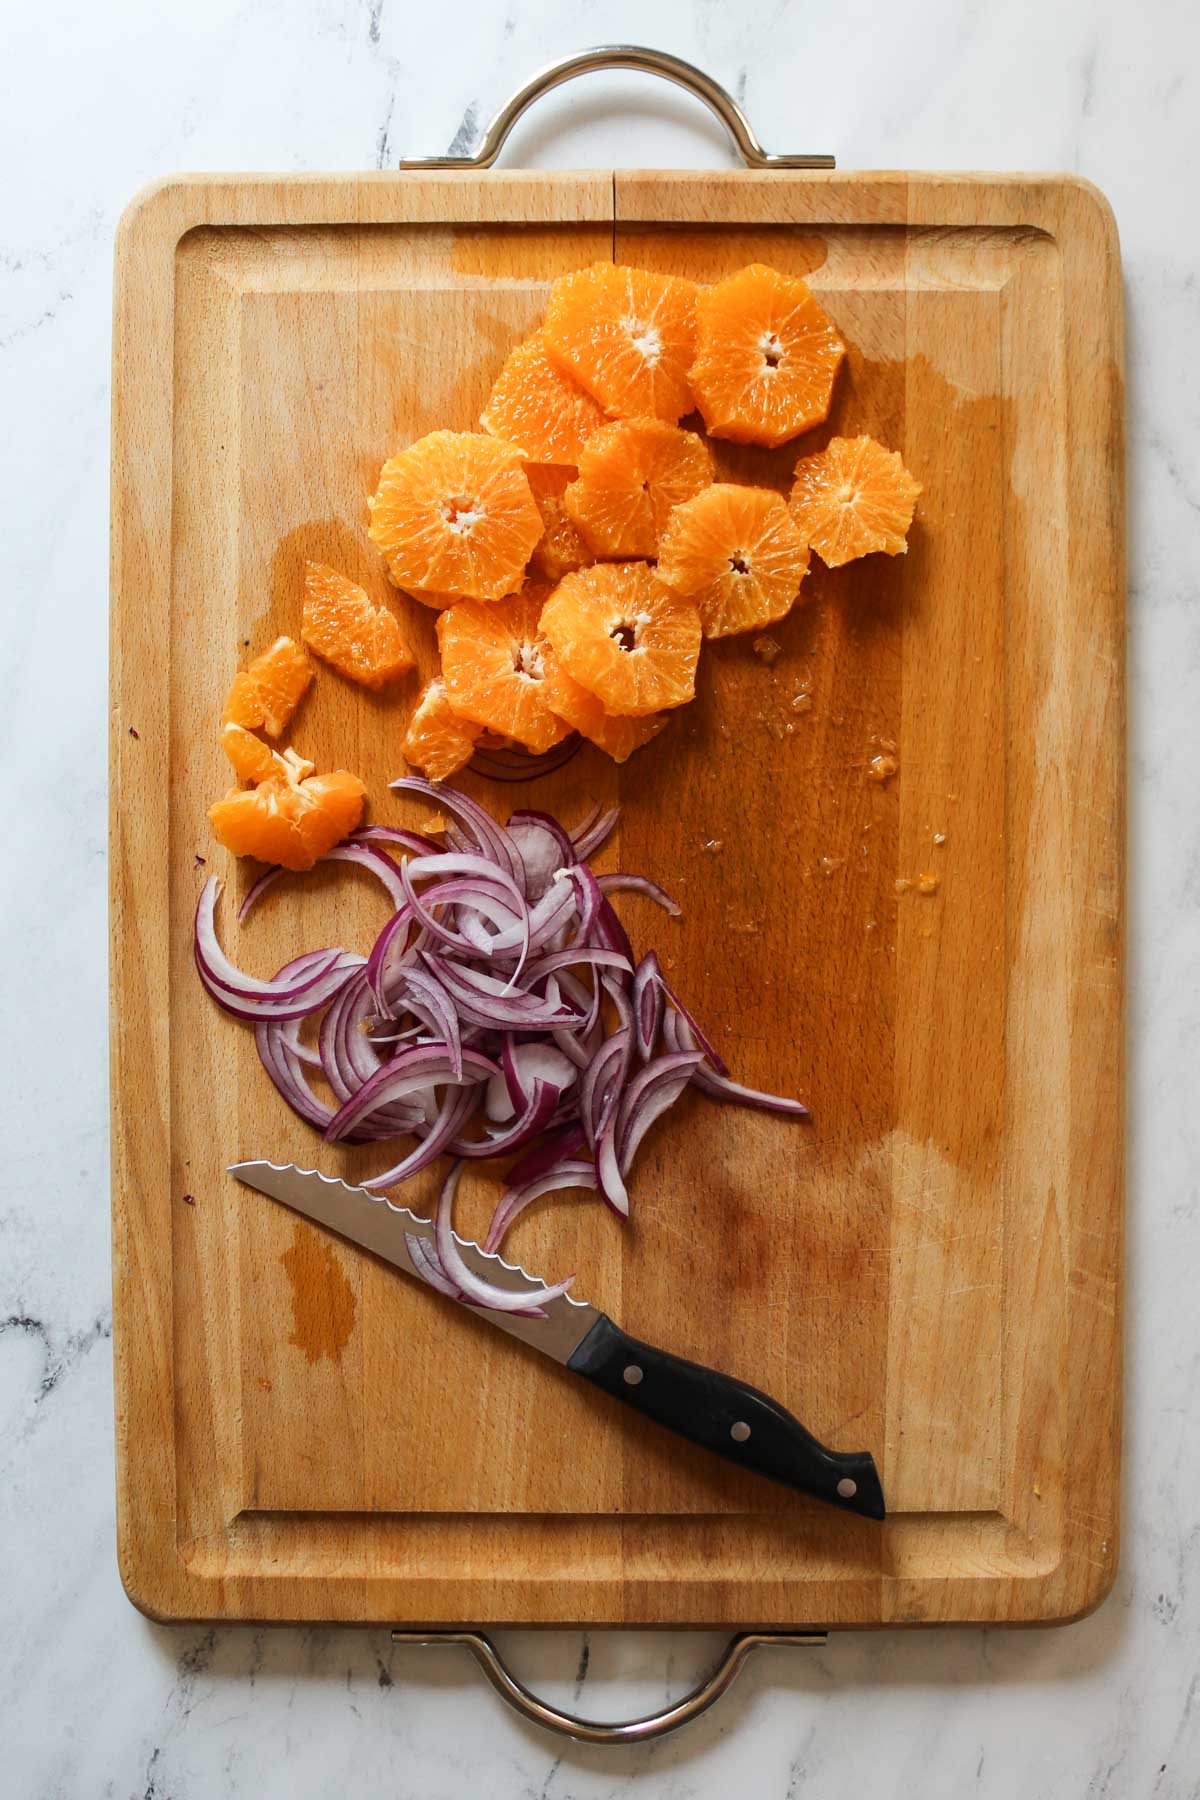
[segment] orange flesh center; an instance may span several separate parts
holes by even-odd
[[[622,327],[630,338],[633,347],[652,368],[659,362],[662,352],[662,342],[659,332],[653,324],[642,321],[631,315],[623,319]]]
[[[542,659],[539,650],[534,646],[527,643],[523,643],[514,650],[513,662],[516,673],[531,681],[539,681],[543,678],[544,670]]]
[[[762,352],[764,361],[764,372],[773,372],[782,362],[784,355],[784,347],[777,335],[773,332],[768,331],[763,333],[759,341],[759,346]]]
[[[474,500],[468,497],[456,496],[445,502],[444,509],[445,518],[450,529],[460,535],[468,535],[474,526],[484,519],[484,513],[477,509]]]
[[[610,632],[611,637],[622,651],[631,652],[636,648],[636,626],[623,622],[614,626]]]
[[[731,571],[741,576],[748,575],[750,571],[750,565],[743,552],[738,550],[730,558],[730,567]]]

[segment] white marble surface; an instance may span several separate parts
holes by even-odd
[[[378,1795],[562,1799],[616,1795],[637,1784],[660,1796],[984,1796],[986,1800],[1183,1800],[1200,1792],[1200,1450],[1197,1436],[1200,1114],[1200,861],[1195,824],[1199,736],[1200,263],[1200,16],[1182,0],[1010,0],[1005,7],[923,0],[883,11],[868,1],[644,0],[609,5],[531,0],[418,7],[395,0],[66,0],[0,8],[0,419],[2,918],[9,1067],[0,1098],[0,1790],[15,1797],[150,1797]],[[1129,323],[1131,826],[1131,1118],[1125,1551],[1115,1595],[1086,1623],[1053,1632],[838,1635],[822,1653],[764,1655],[715,1714],[677,1739],[638,1752],[566,1748],[508,1717],[456,1652],[394,1652],[381,1632],[156,1629],[124,1601],[114,1565],[105,1083],[105,686],[110,250],[116,218],[135,187],[170,169],[356,168],[446,144],[536,64],[582,44],[628,37],[695,58],[739,91],[770,146],[834,149],[844,166],[1080,169],[1110,195],[1123,236]],[[625,77],[556,96],[522,126],[510,160],[543,165],[712,164],[727,157],[717,129],[682,95]],[[509,1641],[518,1668],[587,1711],[617,1713],[681,1691],[713,1651],[704,1638],[536,1638]]]

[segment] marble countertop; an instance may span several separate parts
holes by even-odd
[[[599,1800],[638,1785],[662,1797],[849,1795],[1042,1800],[1183,1800],[1200,1792],[1200,1450],[1194,1426],[1200,1357],[1200,1107],[1200,857],[1195,829],[1200,667],[1197,525],[1200,513],[1199,30],[1195,9],[1167,0],[1132,7],[1023,0],[989,10],[963,0],[918,0],[885,14],[868,0],[804,7],[781,0],[461,3],[452,14],[389,0],[113,0],[57,6],[5,8],[0,40],[7,94],[0,118],[0,495],[6,579],[0,638],[7,698],[0,724],[6,851],[0,863],[9,1060],[0,1106],[0,1785],[16,1799],[109,1795],[147,1800],[388,1794],[452,1800]],[[1125,1543],[1116,1592],[1094,1616],[1066,1630],[837,1634],[823,1651],[762,1653],[718,1710],[679,1737],[634,1751],[564,1746],[508,1716],[458,1651],[395,1650],[381,1631],[157,1628],[124,1600],[114,1558],[106,1091],[105,689],[111,243],[117,216],[138,185],[173,169],[363,168],[463,140],[530,68],[580,45],[627,37],[696,59],[739,93],[769,147],[835,150],[842,166],[1079,170],[1108,193],[1121,229],[1128,302],[1130,722],[1130,1179]],[[610,78],[556,95],[521,125],[507,161],[544,166],[721,164],[729,158],[717,127],[687,97],[634,78]],[[514,1667],[557,1699],[602,1716],[648,1708],[685,1689],[714,1653],[711,1636],[508,1636]]]

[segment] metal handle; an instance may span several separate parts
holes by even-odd
[[[396,1629],[391,1634],[393,1643],[430,1645],[459,1644],[469,1648],[494,1690],[516,1711],[534,1723],[575,1741],[593,1744],[641,1743],[666,1735],[703,1714],[729,1689],[751,1652],[759,1646],[820,1647],[827,1642],[826,1634],[741,1633],[731,1638],[713,1671],[690,1693],[658,1713],[629,1721],[608,1723],[588,1720],[552,1707],[532,1693],[505,1666],[489,1636],[469,1629],[426,1632]]]
[[[827,154],[774,154],[765,152],[742,109],[725,88],[698,67],[667,53],[635,45],[596,46],[546,65],[497,112],[473,153],[399,160],[399,169],[488,169],[495,162],[512,127],[533,102],[556,87],[582,74],[606,69],[625,69],[656,75],[683,88],[702,100],[727,128],[745,165],[759,169],[834,169],[835,157]]]

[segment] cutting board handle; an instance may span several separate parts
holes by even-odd
[[[640,1743],[667,1735],[707,1711],[730,1687],[752,1651],[761,1646],[822,1648],[828,1639],[825,1633],[742,1632],[731,1638],[713,1670],[688,1694],[659,1712],[629,1721],[604,1723],[559,1710],[536,1696],[507,1669],[490,1638],[482,1632],[467,1630],[423,1631],[398,1629],[391,1632],[393,1643],[435,1646],[459,1643],[470,1650],[492,1687],[510,1707],[534,1723],[577,1742],[606,1745]]]
[[[457,154],[399,160],[398,169],[487,169],[493,166],[511,129],[531,104],[554,88],[582,74],[600,70],[625,69],[658,76],[685,89],[704,102],[727,129],[745,165],[764,170],[834,169],[836,159],[830,154],[769,153],[764,150],[740,105],[720,83],[691,63],[665,52],[634,45],[601,45],[567,56],[543,67],[499,109],[473,151]]]

